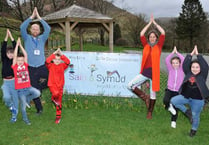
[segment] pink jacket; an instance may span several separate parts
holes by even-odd
[[[180,67],[178,69],[174,69],[172,66],[171,62],[170,61],[172,58],[174,54],[172,53],[167,56],[165,61],[168,72],[168,75],[167,88],[172,91],[179,91],[179,89],[183,81],[184,77],[183,67],[182,67],[184,59],[184,56],[179,53],[177,53],[177,56],[180,58],[181,62]]]

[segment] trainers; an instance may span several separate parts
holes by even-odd
[[[197,131],[196,130],[192,130],[192,128],[189,134],[190,137],[194,137],[195,136]]]
[[[171,122],[171,127],[174,128],[176,128],[176,122],[174,121]]]
[[[36,113],[36,115],[41,115],[43,111],[42,110],[38,110]]]
[[[56,106],[60,106],[60,105],[57,101],[53,100],[52,101]]]
[[[11,118],[10,122],[13,123],[14,123],[18,120],[15,118]]]
[[[56,124],[59,124],[61,119],[62,118],[56,118],[55,121]]]
[[[31,124],[29,120],[24,120],[24,121],[26,125],[31,125]]]
[[[26,107],[31,108],[30,104],[26,103]]]
[[[168,109],[169,113],[170,111],[172,115],[176,115],[176,111],[171,103]]]
[[[16,109],[13,107],[11,107],[9,108],[11,113],[14,114],[16,114]]]

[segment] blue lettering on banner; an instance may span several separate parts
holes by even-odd
[[[119,76],[121,77],[109,76],[104,76],[100,74],[98,74],[97,77],[96,81],[97,79],[97,81],[103,83],[101,84],[108,83],[125,83],[126,81],[126,76],[121,76],[123,77]]]

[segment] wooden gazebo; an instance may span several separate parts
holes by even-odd
[[[104,15],[91,10],[74,4],[68,8],[63,9],[53,13],[46,15],[46,16],[42,18],[47,21],[49,25],[55,24],[59,24],[65,33],[65,36],[66,50],[70,51],[71,49],[71,40],[70,35],[72,31],[76,28],[78,28],[79,29],[80,47],[83,47],[82,37],[83,31],[81,30],[88,28],[94,28],[103,26],[108,33],[109,35],[109,51],[112,52],[113,52],[113,19]],[[83,49],[81,48],[80,48],[81,50]]]

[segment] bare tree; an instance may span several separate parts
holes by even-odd
[[[131,17],[131,15],[129,16],[127,21],[125,25],[125,29],[127,30],[129,36],[127,37],[130,37],[134,45],[134,47],[138,47],[140,44],[140,33],[143,28],[145,25],[146,24],[145,19],[145,15],[141,14],[139,14],[136,16],[132,15]]]
[[[40,14],[41,16],[43,13],[44,0],[9,0],[8,2],[12,9],[13,15],[14,17],[23,22],[33,11],[34,7],[37,7]]]
[[[108,0],[110,1],[104,0],[90,0],[90,1],[92,5],[92,9],[96,11],[101,13],[102,14],[107,15],[109,10],[110,9],[112,4],[113,4],[114,0]],[[105,29],[103,28],[99,28],[99,31],[98,29],[100,36],[100,41],[101,45],[105,46],[103,45],[105,45],[105,41],[104,37],[105,33]]]

